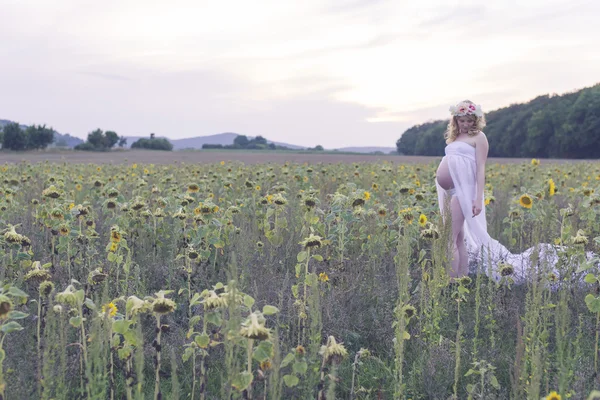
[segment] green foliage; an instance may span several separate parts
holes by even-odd
[[[90,151],[109,151],[112,147],[120,141],[119,137],[116,133],[112,131],[108,131],[104,132],[100,129],[96,129],[88,134],[87,141],[74,147],[75,150]]]
[[[131,147],[133,149],[144,149],[159,150],[170,151],[173,149],[173,145],[166,139],[162,138],[156,139],[150,138],[152,139],[141,138],[132,144]]]
[[[35,126],[37,125],[30,126],[23,130],[18,123],[12,123],[2,128],[2,135],[1,139],[3,148],[9,150],[18,151],[44,149],[54,141],[54,130],[43,125]]]
[[[543,95],[523,104],[516,104],[486,113],[487,126],[482,130],[486,133],[490,146],[489,156],[494,157],[584,158],[595,158],[600,151],[600,84],[564,95]],[[448,120],[430,122],[412,127],[405,131],[396,143],[397,153],[407,155],[421,155],[438,156],[443,155],[444,145],[443,135],[448,124]]]

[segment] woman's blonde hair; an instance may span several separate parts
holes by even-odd
[[[447,130],[445,131],[444,136],[446,140],[446,144],[449,144],[456,140],[459,134],[459,129],[457,119],[463,116],[459,116],[453,115],[448,124]],[[468,118],[475,122],[471,128],[468,133],[469,136],[473,136],[483,129],[486,125],[485,115],[482,113],[480,117],[473,114],[465,115],[464,117]],[[475,104],[469,100],[465,100],[460,103]]]

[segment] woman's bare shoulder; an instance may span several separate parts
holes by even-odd
[[[473,136],[475,143],[487,143],[487,137],[483,131],[479,131],[478,133]]]

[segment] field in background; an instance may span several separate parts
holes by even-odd
[[[49,150],[42,152],[28,152],[24,153],[0,152],[0,163],[8,162],[13,163],[25,160],[32,163],[48,161],[52,162],[95,163],[103,164],[110,163],[141,163],[170,164],[178,162],[193,163],[214,163],[222,161],[238,161],[248,164],[253,164],[269,162],[280,164],[287,162],[304,163],[344,163],[390,161],[396,164],[405,163],[428,163],[437,161],[442,157],[388,155],[348,153],[339,153],[325,152],[321,153],[261,151],[232,151],[214,150],[166,152],[158,151],[145,151],[141,150],[133,151],[90,152],[58,151]],[[522,163],[530,160],[511,158],[490,158],[489,163]],[[579,162],[583,160],[546,160],[549,162],[561,164],[575,162]]]

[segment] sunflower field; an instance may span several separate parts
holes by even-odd
[[[600,254],[600,163],[556,164],[534,161],[487,165],[485,197],[489,233],[515,253],[544,242],[560,246],[558,272],[535,272],[526,284],[515,285],[512,265],[502,265],[500,280],[488,279],[488,266],[472,263],[469,276],[452,283],[447,275],[449,226],[441,223],[434,180],[437,163],[399,164],[389,161],[357,163],[297,163],[248,165],[231,161],[209,164],[88,164],[19,162],[0,166],[0,399],[567,399],[600,398],[599,356],[600,332],[600,275],[598,258],[586,259],[586,252]]]

